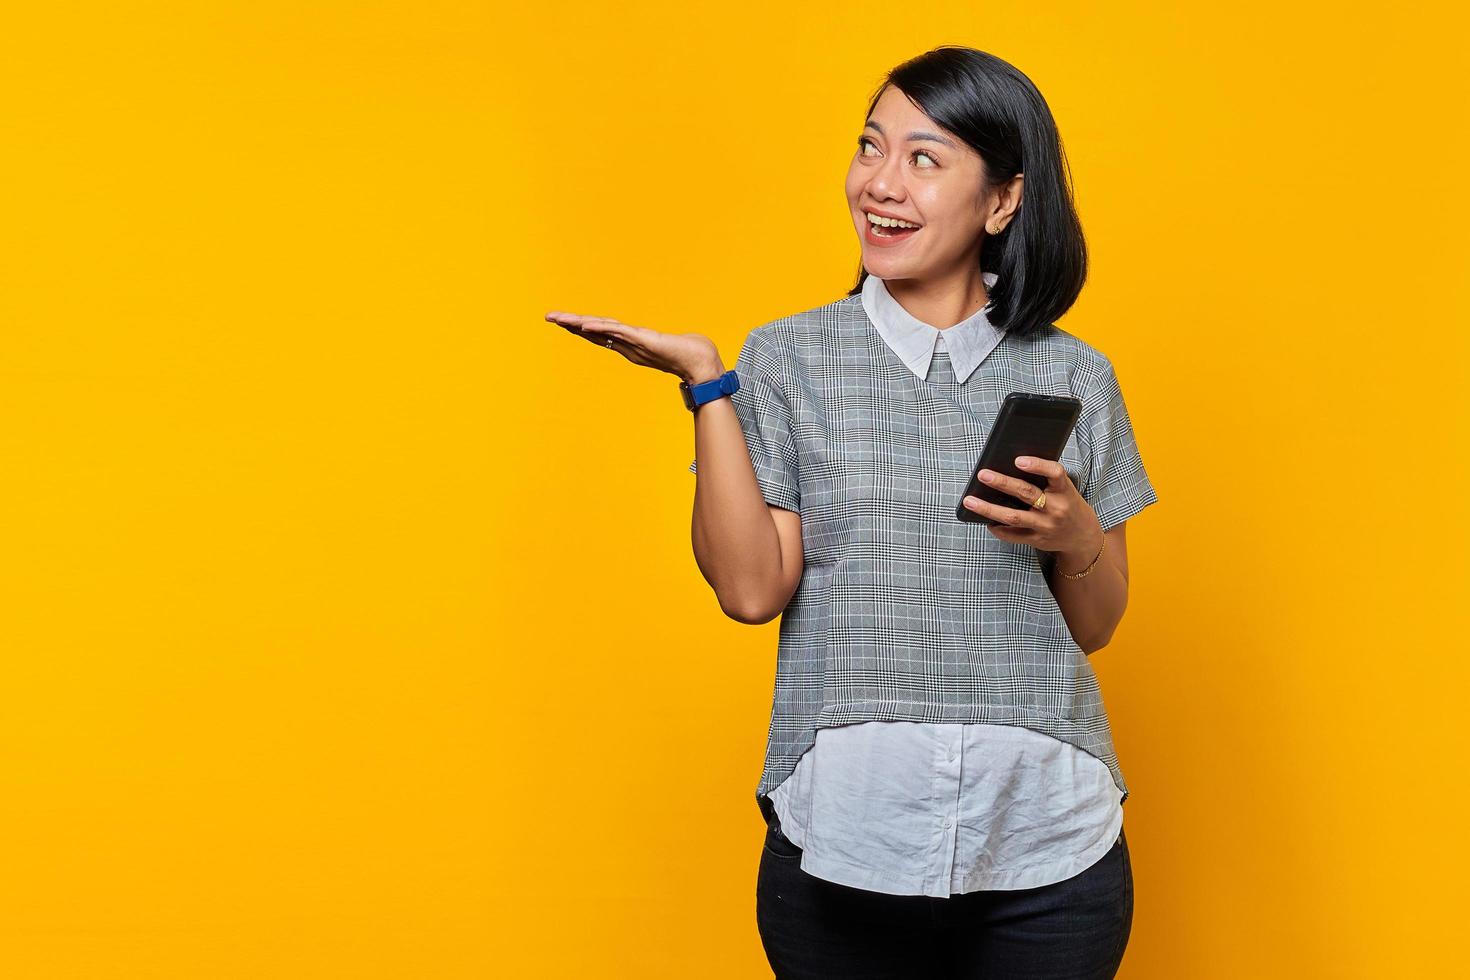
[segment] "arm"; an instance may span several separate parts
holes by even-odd
[[[1090,364],[1084,389],[1087,410],[1078,422],[1091,456],[1080,492],[1068,479],[1060,490],[1065,512],[1072,516],[1075,533],[1056,539],[1046,577],[1073,637],[1088,656],[1107,645],[1123,616],[1128,602],[1129,572],[1125,522],[1158,499],[1140,456],[1138,444],[1115,371],[1105,358]],[[1080,579],[1065,579],[1058,571],[1074,574],[1084,570],[1101,549],[1102,553],[1092,571]]]
[[[804,562],[798,512],[768,504],[761,490],[732,397],[722,397],[694,409],[697,470],[692,522],[692,545],[699,569],[716,594],[721,607],[729,617],[746,624],[765,624],[780,614],[798,587]],[[685,378],[691,385],[719,377],[725,369],[717,359]]]
[[[1083,552],[1058,552],[1048,569],[1047,580],[1071,633],[1085,654],[1090,655],[1108,644],[1126,609],[1128,598],[1128,570],[1125,523],[1104,532],[1099,531],[1091,550]],[[1057,569],[1072,575],[1083,571],[1102,546],[1106,537],[1102,555],[1091,572],[1079,579],[1068,579],[1057,573]]]

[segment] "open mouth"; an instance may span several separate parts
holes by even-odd
[[[905,221],[906,227],[880,224],[869,217],[868,213],[864,211],[863,216],[867,229],[869,240],[886,244],[899,242],[910,237],[923,227],[914,225]]]

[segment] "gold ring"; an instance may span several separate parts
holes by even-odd
[[[1037,499],[1031,505],[1033,509],[1040,510],[1044,509],[1046,499],[1046,495],[1045,491],[1041,491]]]

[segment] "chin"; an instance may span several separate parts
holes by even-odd
[[[871,271],[879,270],[883,278],[889,278],[898,276],[906,269],[911,268],[915,265],[914,261],[898,257],[883,254],[882,250],[878,249],[864,250],[862,258],[865,267]]]

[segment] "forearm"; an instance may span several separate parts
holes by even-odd
[[[692,523],[692,542],[697,564],[728,616],[744,623],[764,623],[775,616],[770,606],[780,589],[782,561],[781,545],[774,520],[758,484],[735,408],[729,397],[722,397],[696,407],[694,414],[697,468]],[[724,366],[715,364],[685,379],[694,383],[721,376]]]
[[[1100,530],[1087,552],[1057,553],[1048,578],[1049,585],[1072,635],[1083,651],[1089,655],[1107,644],[1124,613],[1128,599],[1128,582],[1121,568],[1113,560],[1113,548],[1105,548],[1091,572],[1078,579],[1064,578],[1061,572],[1076,574],[1086,568],[1103,545],[1103,535]]]

